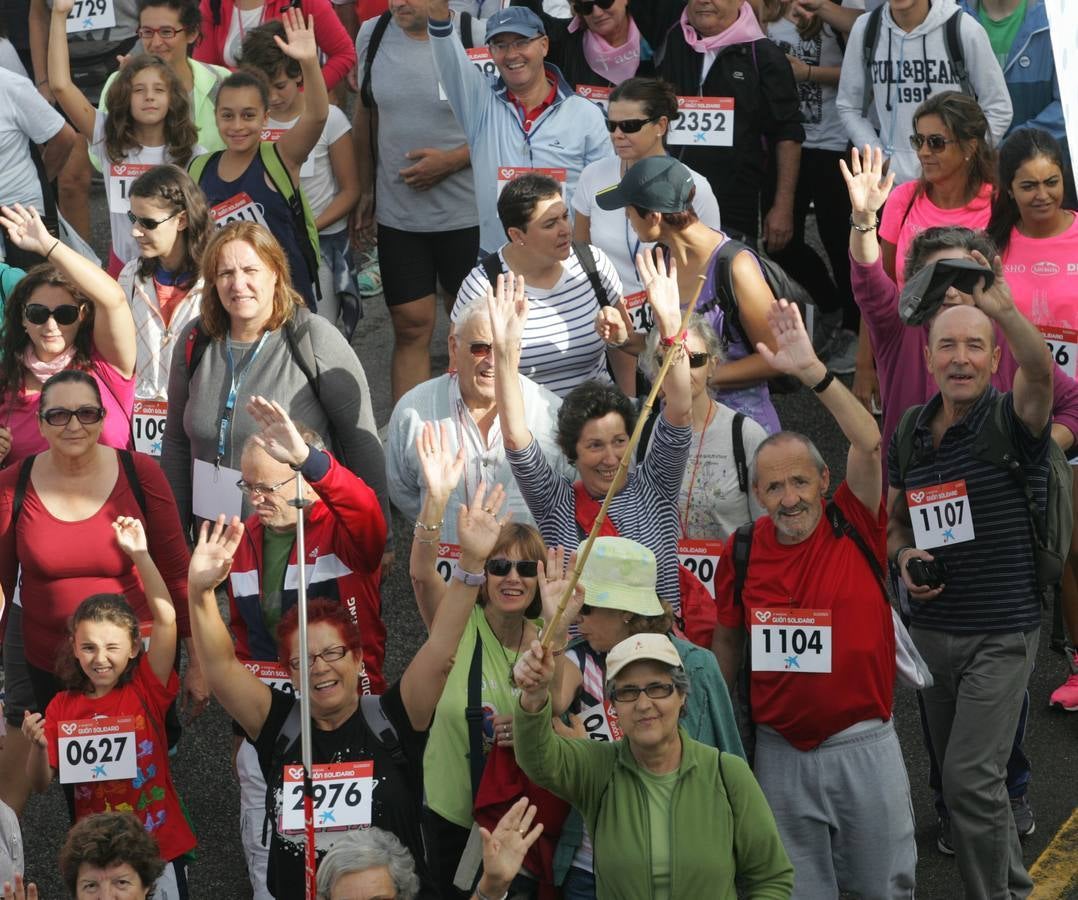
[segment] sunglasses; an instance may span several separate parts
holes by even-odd
[[[469,346],[469,351],[472,356],[477,359],[482,359],[491,354],[494,348],[492,343],[484,342],[472,342]]]
[[[689,352],[688,355],[690,368],[693,369],[701,368],[707,365],[710,360],[709,354],[705,352]],[[663,364],[664,356],[658,353],[655,358],[656,363],[660,366]]]
[[[144,42],[152,40],[156,34],[165,40],[171,40],[187,29],[183,26],[178,27],[164,26],[159,28],[141,27],[136,31],[137,36]]]
[[[92,425],[101,421],[105,415],[105,409],[97,406],[83,406],[74,410],[63,408],[51,408],[41,413],[39,417],[49,425],[55,427],[66,427],[73,416],[77,419],[81,425]]]
[[[281,488],[294,480],[297,477],[294,475],[289,478],[275,484],[270,485],[259,483],[251,484],[242,479],[236,481],[236,486],[247,496],[251,496],[256,494],[266,496],[274,494]]]
[[[24,317],[32,324],[40,326],[45,324],[51,316],[58,325],[65,326],[73,324],[78,320],[81,307],[74,304],[62,304],[54,308],[50,308],[42,304],[36,303],[28,303],[24,308]]]
[[[595,8],[598,7],[603,10],[609,10],[614,4],[615,0],[579,0],[579,2],[572,3],[572,8],[575,13],[582,17],[586,17],[592,14]]]
[[[656,121],[653,117],[644,119],[628,119],[619,121],[607,119],[606,126],[609,133],[613,134],[619,127],[623,134],[633,134],[638,132],[647,124]]]
[[[327,648],[320,652],[308,655],[308,667],[313,668],[316,660],[320,658],[328,663],[337,661],[343,658],[348,651],[347,647],[341,645]],[[299,670],[300,666],[300,657],[294,657],[289,659],[289,665],[292,670]]]
[[[936,153],[943,151],[948,144],[957,143],[957,139],[946,139],[943,135],[936,133],[925,135],[918,133],[914,133],[909,136],[911,147],[915,150],[919,150],[927,143],[928,147],[931,152]]]
[[[613,700],[617,702],[629,703],[637,701],[642,692],[649,698],[654,700],[668,698],[675,692],[675,685],[671,682],[652,682],[643,687],[632,685],[612,689],[610,693]]]
[[[126,214],[129,221],[132,225],[136,224],[141,228],[148,231],[153,231],[162,224],[177,216],[183,210],[178,210],[165,218],[160,220],[156,220],[148,217],[136,216],[132,211],[128,210]]]
[[[485,569],[488,574],[499,577],[506,577],[514,567],[518,575],[523,578],[533,578],[537,576],[538,570],[538,563],[534,560],[511,560],[504,558],[493,558],[486,561]]]

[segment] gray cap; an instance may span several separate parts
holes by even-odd
[[[486,28],[486,40],[488,44],[494,36],[507,33],[516,34],[526,38],[533,38],[546,33],[542,20],[527,7],[511,6],[497,12],[487,19]]]
[[[599,191],[596,196],[596,202],[601,209],[610,211],[632,205],[650,211],[665,213],[676,213],[683,212],[690,208],[690,197],[695,186],[691,171],[677,160],[665,155],[643,158],[631,167],[618,185]]]

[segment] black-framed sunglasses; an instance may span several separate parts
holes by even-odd
[[[236,485],[246,496],[251,496],[255,494],[265,496],[274,494],[284,486],[295,480],[296,475],[294,475],[278,483],[269,485],[260,483],[251,484],[242,479],[237,480]]]
[[[615,701],[628,703],[637,701],[642,692],[650,699],[656,700],[670,697],[675,692],[675,685],[671,682],[652,682],[642,688],[635,685],[614,688],[611,692],[611,696]]]
[[[101,421],[105,415],[105,408],[86,405],[73,410],[60,407],[51,408],[41,412],[39,418],[52,427],[66,427],[73,416],[77,419],[81,425],[92,425]]]
[[[28,303],[24,308],[25,318],[32,324],[40,326],[45,324],[51,316],[58,325],[65,326],[73,324],[78,320],[81,307],[75,304],[61,304],[54,308],[50,308],[40,303]]]
[[[186,30],[185,26],[174,27],[172,26],[163,26],[158,28],[144,27],[140,27],[136,32],[137,36],[144,42],[152,40],[156,34],[165,40],[170,40]]]
[[[512,560],[505,558],[493,558],[486,561],[485,569],[488,574],[498,577],[506,577],[514,567],[518,575],[523,578],[535,578],[538,573],[538,563],[534,560]]]
[[[161,225],[179,215],[184,210],[179,210],[161,220],[157,220],[147,217],[137,216],[129,209],[126,214],[129,221],[132,225],[136,224],[141,228],[148,231],[152,231]]]
[[[913,149],[919,151],[926,143],[931,152],[936,153],[943,151],[948,144],[957,143],[957,139],[947,139],[941,134],[936,133],[925,135],[918,133],[914,133],[909,136],[910,145]]]
[[[592,15],[596,6],[603,10],[609,10],[614,4],[615,0],[578,0],[571,4],[573,12],[583,18]]]
[[[493,352],[494,344],[487,342],[473,342],[469,344],[469,351],[472,356],[477,359],[482,359],[489,355]]]
[[[711,358],[708,353],[702,351],[700,352],[688,352],[689,365],[691,369],[701,368],[707,365]],[[655,359],[657,365],[662,366],[665,357],[661,354],[656,354]]]
[[[348,647],[341,645],[330,647],[318,653],[308,654],[308,668],[313,668],[316,659],[320,658],[328,663],[337,661],[343,658],[348,651]],[[298,670],[300,666],[300,657],[294,657],[289,659],[289,665],[292,670]]]
[[[656,118],[643,118],[645,119],[606,120],[606,126],[609,133],[613,134],[616,130],[620,128],[623,134],[633,134],[639,132],[645,125],[656,121]]]

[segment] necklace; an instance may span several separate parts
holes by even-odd
[[[688,537],[689,514],[691,507],[693,490],[702,451],[710,424],[714,416],[717,405],[713,400],[709,407],[705,422],[701,432],[697,450],[694,461],[686,497],[686,504],[681,523],[683,537]]]
[[[500,637],[496,634],[494,635],[497,640],[498,647],[502,655],[509,673],[509,681],[511,686],[515,684],[513,677],[513,669],[520,655],[527,623],[527,620],[522,614],[521,619],[521,628],[520,633],[512,661],[510,661],[504,645]]]

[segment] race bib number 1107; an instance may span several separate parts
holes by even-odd
[[[907,490],[906,494],[916,547],[923,550],[975,540],[974,524],[965,480],[945,483]]]

